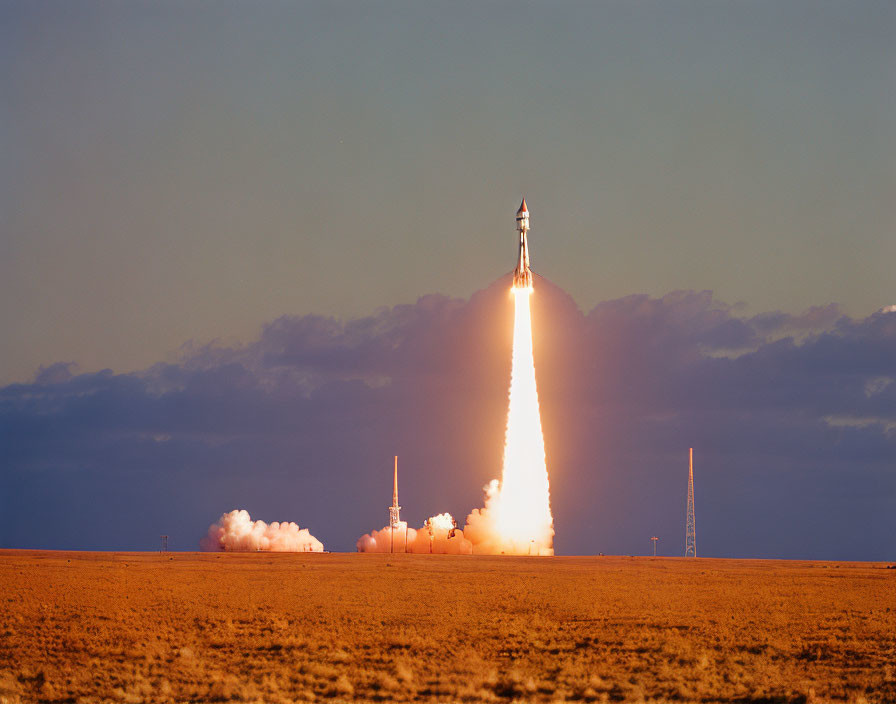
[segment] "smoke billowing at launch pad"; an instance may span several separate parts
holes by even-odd
[[[396,456],[393,477],[393,500],[387,525],[357,539],[356,547],[359,552],[391,552],[457,554],[553,555],[553,519],[550,506],[550,491],[537,389],[533,348],[533,328],[530,301],[534,288],[528,247],[529,211],[524,198],[516,214],[518,246],[511,293],[514,310],[512,360],[501,480],[493,479],[484,488],[484,506],[469,513],[462,529],[450,513],[431,515],[418,530],[401,520],[398,499],[398,460]],[[235,510],[221,516],[201,542],[202,550],[253,551],[323,551],[323,544],[294,523],[267,523],[251,520],[247,511]]]

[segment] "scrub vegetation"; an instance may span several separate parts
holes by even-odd
[[[386,554],[174,553],[81,553],[0,551],[0,702],[168,702],[419,701],[754,702],[896,702],[896,571],[884,564],[613,557],[540,558]]]

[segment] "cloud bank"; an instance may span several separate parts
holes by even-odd
[[[178,363],[158,364],[136,374],[80,373],[65,363],[42,369],[31,382],[0,388],[0,512],[0,547],[152,549],[162,533],[171,535],[171,549],[191,549],[221,508],[242,506],[255,515],[284,517],[312,527],[331,550],[354,550],[358,535],[386,521],[391,495],[391,455],[400,455],[403,514],[413,526],[443,511],[462,517],[481,502],[480,488],[501,472],[513,312],[504,278],[465,301],[433,295],[350,322],[319,316],[282,317],[266,325],[257,340],[244,346],[187,345]],[[772,311],[748,317],[706,292],[680,291],[658,298],[636,295],[605,302],[585,313],[551,283],[538,278],[532,301],[537,375],[555,522],[557,553],[647,553],[650,535],[659,535],[659,553],[682,553],[688,447],[694,446],[698,545],[701,555],[871,559],[891,559],[896,481],[896,314],[884,310],[858,320],[827,304],[793,315]]]

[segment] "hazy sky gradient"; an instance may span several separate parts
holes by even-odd
[[[513,266],[513,214],[524,192],[532,209],[532,266],[568,291],[585,311],[603,300],[635,293],[661,295],[673,289],[710,289],[724,302],[746,301],[748,310],[794,311],[835,300],[860,317],[896,300],[892,272],[896,249],[896,6],[892,3],[757,2],[473,3],[19,3],[0,6],[0,367],[0,383],[30,378],[40,364],[76,360],[83,370],[140,368],[171,355],[187,339],[249,340],[276,315],[313,313],[358,316],[432,292],[467,297]]]

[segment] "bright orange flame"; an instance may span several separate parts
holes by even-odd
[[[495,524],[504,553],[544,555],[552,555],[553,521],[550,506],[549,485],[535,376],[530,307],[531,287],[514,287],[512,291],[514,298],[515,314],[512,365],[502,480],[499,491],[489,509],[494,511]]]

